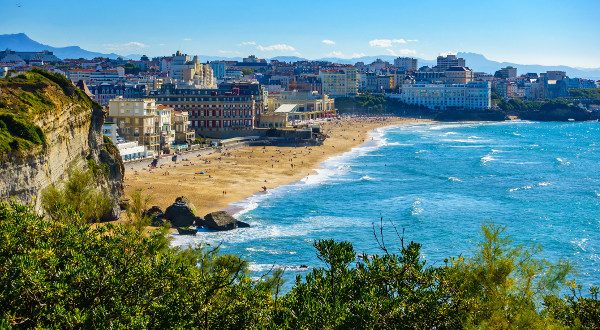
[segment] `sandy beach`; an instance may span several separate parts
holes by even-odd
[[[263,187],[270,189],[297,181],[311,174],[326,159],[349,150],[364,143],[368,138],[369,132],[379,127],[424,122],[423,120],[389,117],[385,118],[344,118],[322,123],[322,131],[329,136],[321,146],[301,147],[249,146],[219,151],[205,151],[185,154],[174,164],[169,157],[163,158],[156,169],[151,169],[147,166],[151,161],[125,164],[125,194],[129,195],[140,188],[144,194],[152,196],[152,205],[157,205],[164,209],[175,201],[176,196],[185,196],[195,205],[199,216],[215,211],[226,209],[231,203],[242,200],[263,191]]]

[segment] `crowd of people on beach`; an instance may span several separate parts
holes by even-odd
[[[216,193],[223,199],[232,199],[239,194],[239,191],[264,192],[277,185],[300,179],[310,175],[310,171],[329,155],[345,151],[365,141],[369,130],[385,125],[390,119],[386,117],[364,117],[356,116],[324,122],[320,132],[328,137],[322,145],[293,147],[271,146],[248,146],[197,151],[153,159],[150,164],[141,162],[127,164],[126,188],[146,188],[162,194],[166,192],[176,195],[188,195],[192,198],[196,195],[206,194],[217,189]],[[210,182],[209,186],[197,184]],[[234,195],[227,194],[231,191],[238,193]]]

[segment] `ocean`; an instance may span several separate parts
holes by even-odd
[[[422,256],[429,265],[441,265],[447,257],[472,255],[482,238],[481,225],[491,223],[504,226],[514,243],[527,246],[538,245],[544,249],[538,255],[551,261],[567,259],[575,266],[577,282],[585,287],[600,285],[600,124],[591,122],[573,123],[545,123],[518,121],[497,123],[438,123],[410,125],[380,129],[372,132],[370,141],[344,154],[325,161],[314,175],[309,176],[296,183],[256,195],[234,205],[241,210],[236,216],[253,227],[225,232],[200,232],[195,237],[174,235],[173,244],[179,246],[203,244],[220,245],[222,252],[238,254],[250,262],[252,276],[257,277],[274,268],[284,268],[287,288],[293,285],[295,277],[313,267],[323,265],[317,258],[312,243],[319,238],[352,241],[357,253],[380,253],[373,232],[382,223],[386,244],[391,250],[399,248],[402,230],[405,242],[414,241],[422,244]]]

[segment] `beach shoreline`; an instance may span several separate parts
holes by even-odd
[[[199,217],[208,213],[221,210],[234,214],[244,210],[240,204],[254,197],[265,193],[263,186],[268,191],[297,182],[316,173],[325,161],[368,143],[369,135],[376,130],[394,126],[432,122],[428,120],[393,117],[348,117],[322,123],[322,132],[329,136],[321,146],[299,147],[261,146],[244,146],[237,148],[190,155],[184,154],[177,163],[165,161],[155,169],[150,169],[144,162],[133,164],[125,164],[125,194],[129,196],[138,189],[142,194],[151,196],[151,205],[156,205],[163,209],[173,203],[176,197],[185,196],[194,206]]]

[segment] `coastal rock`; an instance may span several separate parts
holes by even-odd
[[[242,222],[238,221],[232,216],[228,213],[224,211],[216,211],[208,214],[204,217],[203,226],[208,229],[213,230],[217,230],[221,231],[234,229],[240,227],[249,227],[249,224]]]
[[[167,208],[164,214],[164,218],[170,221],[171,225],[175,227],[188,227],[192,225],[197,222],[198,218],[195,214],[195,210],[193,205],[187,198],[183,197],[178,197],[172,205]]]
[[[144,212],[144,216],[149,217],[151,220],[151,225],[154,226],[159,227],[157,226],[162,226],[164,222],[164,212],[157,206],[152,206],[152,207]]]
[[[239,221],[239,220],[235,223],[237,223],[237,227],[240,228],[246,228],[250,227],[250,224],[246,223],[247,222]]]
[[[194,227],[177,227],[178,234],[181,235],[192,235],[192,236],[196,235],[197,231],[198,230]]]
[[[33,139],[27,143],[30,147],[13,150],[5,148],[0,154],[0,199],[6,200],[12,198],[24,203],[32,205],[38,213],[42,211],[42,193],[47,187],[69,179],[71,170],[83,170],[89,168],[89,164],[93,163],[106,170],[105,175],[98,175],[95,179],[98,187],[109,193],[111,206],[111,211],[101,217],[104,221],[118,218],[121,211],[119,203],[122,196],[124,167],[117,148],[110,141],[103,138],[102,127],[106,113],[86,95],[78,90],[71,82],[63,76],[45,71],[36,69],[23,74],[21,78],[0,80],[0,113],[0,126],[16,127],[13,122],[17,121],[29,130],[14,130],[0,144],[7,144],[20,136],[20,142],[24,138]],[[8,104],[15,108],[22,108],[23,111],[15,112]],[[31,95],[35,95],[35,102],[31,103]],[[26,133],[30,131],[36,134]]]

